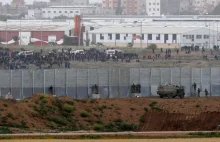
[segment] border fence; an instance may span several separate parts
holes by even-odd
[[[186,96],[190,96],[193,92],[193,88],[192,86],[194,82],[197,84],[197,88],[200,88],[203,92],[206,88],[210,92],[212,96],[220,96],[220,68],[100,68],[98,69],[60,69],[38,70],[0,70],[0,96],[4,97],[5,95],[9,93],[16,99],[21,99],[29,97],[37,93],[49,93],[49,87],[53,86],[54,90],[54,94],[58,96],[68,96],[77,99],[88,98],[91,93],[91,87],[96,84],[99,88],[100,98],[123,98],[130,97],[130,88],[132,84],[141,84],[141,96],[157,96],[156,92],[158,85],[167,83],[181,85],[185,86]]]

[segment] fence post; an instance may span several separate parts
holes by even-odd
[[[202,86],[203,82],[202,77],[202,68],[200,68],[200,82],[201,84],[200,87],[202,91]]]
[[[65,94],[67,97],[67,78],[68,80],[67,75],[67,69],[65,69]]]
[[[34,95],[34,87],[35,89],[34,80],[34,70],[32,70],[32,92],[33,94],[31,95]]]
[[[21,71],[21,94],[20,99],[22,100],[24,96],[23,93],[23,68]]]
[[[162,76],[161,67],[160,70],[160,85],[162,85]]]
[[[76,69],[76,99],[78,99],[78,69]]]
[[[152,68],[150,68],[150,96],[152,96]]]
[[[12,90],[12,70],[10,70],[10,92],[13,97]]]
[[[87,72],[87,80],[88,78],[87,83],[87,89],[88,95],[90,98],[89,89],[90,85],[89,84],[89,71],[90,71],[88,67]]]
[[[101,98],[100,89],[101,85],[100,87],[99,74],[99,68],[97,69],[97,73],[98,85],[98,91],[100,95],[100,99]]]
[[[108,98],[110,98],[110,68],[108,68]]]
[[[212,68],[210,68],[210,97],[212,94]]]
[[[180,86],[182,86],[182,68],[180,68]]]
[[[43,70],[43,83],[44,91],[44,95],[46,93],[45,86],[45,70]]]
[[[118,68],[118,98],[120,98],[120,68]]]
[[[192,86],[191,88],[193,81],[193,72],[192,67],[190,71],[191,76],[190,85],[190,97],[192,94]]]
[[[56,95],[56,69],[54,69],[54,88],[53,86],[54,90],[52,91],[54,91],[54,95]]]
[[[170,83],[173,84],[173,76],[172,73],[173,75],[172,68],[170,68],[170,69]]]

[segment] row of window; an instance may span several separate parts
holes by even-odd
[[[153,7],[152,11],[156,11],[155,7],[154,9]],[[149,8],[149,11],[151,11],[151,8]],[[157,11],[159,11],[159,8],[157,8]]]
[[[185,37],[187,39],[194,39],[194,35],[183,35],[183,37]],[[202,39],[202,35],[196,35],[196,39]],[[209,35],[203,35],[203,39],[209,39]]]
[[[151,3],[150,1],[149,5],[155,5],[157,4],[155,3]],[[158,6],[160,4],[158,3],[157,3]]]
[[[161,35],[159,34],[156,35],[156,40],[161,40]],[[116,40],[120,40],[121,39],[120,36],[121,38],[120,34],[116,34]],[[148,34],[148,38],[146,39],[151,40],[152,40],[152,34]],[[100,40],[104,40],[104,34],[100,34]],[[108,40],[112,40],[112,34],[108,34]],[[141,37],[138,38],[141,38],[143,41],[145,38],[144,34],[143,33]],[[167,41],[168,39],[168,34],[165,34],[164,36]],[[176,34],[173,34],[173,40],[176,40]],[[126,34],[123,39],[124,39],[125,41],[128,36],[128,34]],[[136,36],[136,40],[138,36],[135,34],[133,34],[133,37],[135,40],[134,36],[135,38]]]
[[[53,11],[53,14],[54,13],[58,13],[58,11]],[[47,13],[51,13],[52,11],[47,11]],[[68,13],[68,11],[64,11],[64,13]],[[69,11],[69,13],[73,13],[73,11]],[[79,13],[79,11],[75,11],[75,13]],[[43,13],[46,13],[46,11],[43,11]],[[62,11],[59,11],[59,13],[62,13]]]

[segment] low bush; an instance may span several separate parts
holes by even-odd
[[[89,115],[88,111],[84,110],[80,113],[81,118],[82,117],[88,117]]]
[[[118,130],[121,131],[136,131],[138,127],[137,125],[133,124],[122,123],[122,124],[118,126]]]
[[[141,116],[139,120],[140,123],[145,123],[145,119],[144,116]]]
[[[64,126],[65,126],[69,123],[64,119],[60,117],[56,116],[55,117],[49,118],[49,120],[55,122],[57,124]]]
[[[149,103],[149,106],[152,107],[156,105],[158,103],[156,101],[152,101],[150,105]]]
[[[62,108],[62,110],[68,113],[71,113],[76,110],[75,109],[72,105],[66,104],[64,104]]]
[[[0,134],[11,134],[12,132],[7,128],[9,127],[0,127]]]
[[[74,103],[73,101],[67,101],[66,102],[68,105],[72,105],[73,107]]]
[[[136,109],[134,108],[130,108],[130,110],[134,111]]]
[[[147,112],[148,110],[149,109],[145,107],[144,110],[145,111]]]
[[[163,111],[161,108],[157,107],[152,107],[152,110],[160,112]]]
[[[105,125],[96,123],[95,125],[94,123],[93,129],[96,131],[103,131],[104,130],[104,126]]]
[[[189,133],[190,136],[196,137],[209,138],[215,138],[213,137],[217,138],[220,137],[220,132],[206,132],[208,133],[204,132],[197,132],[195,133]]]
[[[3,105],[4,107],[8,107],[8,104],[4,103]]]

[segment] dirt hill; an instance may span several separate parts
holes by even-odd
[[[51,95],[37,94],[32,97],[19,102],[14,100],[0,100],[0,133],[42,132],[50,132],[73,131],[87,130],[104,131],[156,131],[199,130],[216,130],[218,124],[220,124],[220,98],[215,97],[209,98],[197,98],[175,99],[143,98],[110,99],[100,99],[96,100],[92,99],[80,100],[76,100],[66,97],[52,97]]]

